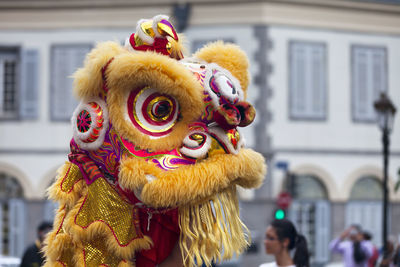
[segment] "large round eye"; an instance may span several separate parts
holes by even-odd
[[[165,135],[172,131],[172,128],[175,124],[178,116],[179,110],[178,102],[171,96],[159,93],[156,89],[149,87],[145,87],[138,90],[132,90],[128,98],[127,107],[128,114],[132,122],[141,132],[154,137],[160,137]]]

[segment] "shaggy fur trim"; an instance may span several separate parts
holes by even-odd
[[[113,42],[105,42],[99,44],[87,55],[85,60],[84,67],[77,70],[73,75],[74,79],[74,94],[80,99],[86,99],[94,97],[97,97],[103,93],[103,88],[102,69],[110,59],[119,54],[124,53],[131,53],[117,43]]]
[[[142,190],[143,187],[148,181],[146,177],[147,173],[157,177],[161,175],[164,171],[159,168],[153,168],[156,167],[152,164],[150,164],[143,159],[139,158],[132,158],[122,161],[120,167],[119,179],[118,179],[120,186],[124,188],[125,190],[138,191]]]
[[[245,53],[237,45],[225,43],[219,41],[207,45],[195,53],[194,57],[204,60],[209,63],[213,62],[226,69],[236,77],[240,82],[242,89],[246,96],[250,78],[249,71],[248,72],[249,65],[247,57]]]
[[[146,182],[142,172],[139,171],[136,180],[145,183],[140,198],[144,203],[150,206],[158,208],[163,207],[174,207],[179,205],[194,204],[201,202],[226,188],[232,184],[236,184],[248,188],[260,187],[266,173],[266,167],[264,159],[262,155],[249,149],[243,149],[236,155],[228,154],[216,155],[211,158],[206,159],[195,165],[184,166],[168,172],[160,171],[155,165],[140,163],[136,163],[134,159],[124,164],[125,168],[121,169],[120,177],[124,180],[130,179],[129,175],[134,174],[135,168],[141,168],[152,173],[146,173],[154,176],[158,178],[151,182]],[[137,188],[133,182],[123,181],[127,188]]]
[[[184,54],[185,56],[187,52],[186,45],[187,41],[184,35],[182,34],[178,34],[178,36],[179,40],[177,41],[173,39],[174,38],[168,36],[166,37],[171,45],[171,52],[170,57],[177,59],[183,58],[182,57]]]
[[[56,182],[51,185],[47,190],[47,194],[49,199],[60,202],[60,207],[64,204],[69,206],[73,206],[79,198],[82,191],[86,185],[84,181],[81,173],[78,166],[68,161],[58,169],[57,174]],[[65,186],[66,183],[70,186]]]
[[[188,131],[188,124],[192,122],[200,116],[203,107],[202,94],[203,88],[195,79],[191,72],[175,60],[168,57],[151,52],[144,52],[142,53],[126,53],[115,57],[107,69],[107,80],[109,88],[107,98],[110,120],[118,133],[123,137],[142,148],[149,148],[153,150],[171,150],[180,146]],[[166,136],[155,139],[151,139],[148,135],[141,133],[125,116],[127,112],[124,108],[126,105],[127,97],[131,90],[141,88],[144,86],[149,86],[158,90],[160,93],[170,95],[178,101],[180,109],[180,117],[170,133]]]
[[[111,252],[122,258],[128,259],[132,257],[136,251],[144,249],[149,249],[152,244],[152,239],[146,236],[138,237],[135,239],[130,241],[126,246],[120,246],[115,239],[114,235],[110,229],[105,223],[101,221],[97,221],[93,222],[88,226],[84,228],[80,226],[75,223],[75,219],[79,212],[85,200],[85,196],[83,196],[71,210],[66,216],[64,222],[64,228],[67,233],[71,236],[74,243],[78,244],[82,244],[88,242],[97,238],[102,237],[106,243]]]

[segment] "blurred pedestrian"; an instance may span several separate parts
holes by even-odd
[[[24,253],[20,267],[38,267],[42,266],[45,258],[41,250],[43,247],[43,242],[47,233],[52,230],[52,224],[49,222],[43,222],[38,226],[37,231],[38,238],[35,242],[35,243],[28,247]]]
[[[265,235],[265,240],[264,242],[266,253],[274,256],[276,262],[262,264],[260,267],[299,267],[309,267],[309,254],[307,246],[307,242],[304,236],[298,233],[293,223],[288,220],[285,219],[281,220],[275,220],[267,227]],[[291,257],[290,250],[296,249],[293,258]]]
[[[372,243],[372,234],[366,231],[363,232],[363,237],[366,242],[370,242],[370,246],[372,247],[372,254],[368,261],[368,267],[375,267],[378,259],[379,257],[379,251],[377,247]]]
[[[400,239],[398,244],[397,245],[397,249],[396,247],[394,258],[393,260],[394,266],[399,267],[400,267]]]
[[[341,254],[343,257],[344,267],[368,267],[368,259],[372,256],[373,252],[372,246],[370,242],[364,240],[362,232],[360,227],[356,225],[352,225],[341,233],[339,237],[331,241],[329,245],[331,252]]]
[[[381,261],[380,262],[379,267],[394,267],[395,253],[394,245],[392,241],[388,240],[387,239],[386,246],[386,250],[383,250],[382,255]]]

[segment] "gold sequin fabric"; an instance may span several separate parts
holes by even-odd
[[[86,245],[83,251],[85,264],[87,266],[101,266],[99,265],[110,267],[117,267],[121,261],[124,262],[128,262],[112,253],[108,253],[106,244],[105,244],[104,240],[100,239],[97,239],[87,244]]]
[[[89,185],[85,183],[77,165],[67,162],[59,171],[58,179],[50,189],[50,197],[59,201],[61,205],[56,216],[53,230],[46,239],[46,255],[47,261],[44,267],[64,266],[68,267],[83,266],[87,267],[110,266],[136,266],[128,259],[134,259],[135,251],[151,248],[151,239],[141,234],[137,208],[127,202],[120,193],[102,177],[98,178]]]
[[[134,207],[128,203],[122,200],[118,193],[102,178],[100,178],[90,185],[90,189],[75,219],[75,223],[81,227],[86,228],[92,223],[99,222],[106,224],[114,236],[119,246],[126,246],[133,240],[138,237],[138,223],[136,224],[132,215]]]
[[[74,184],[81,179],[82,179],[82,174],[81,176],[80,170],[78,166],[72,163],[70,163],[68,169],[63,178],[61,185],[61,190],[64,192],[70,192],[73,188]]]

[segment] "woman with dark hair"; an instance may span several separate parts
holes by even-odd
[[[261,267],[309,267],[309,254],[307,246],[307,242],[304,236],[298,233],[293,223],[288,220],[285,219],[281,220],[274,220],[266,229],[264,245],[265,244],[266,253],[274,256],[276,262],[262,264]],[[291,257],[290,250],[296,249],[293,258]]]
[[[373,253],[373,248],[371,242],[364,240],[363,233],[362,235],[361,227],[357,225],[353,225],[343,231],[339,237],[331,241],[329,245],[330,249],[332,253],[340,253],[343,257],[343,262],[345,267],[368,267],[368,261]]]

